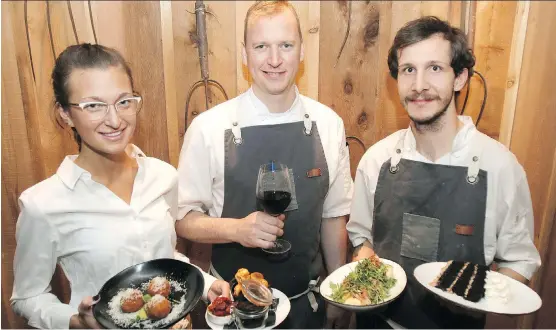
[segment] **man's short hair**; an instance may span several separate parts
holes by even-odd
[[[398,31],[394,39],[393,44],[389,51],[388,58],[388,64],[391,76],[397,80],[398,74],[398,56],[401,50],[409,46],[429,38],[434,35],[441,35],[446,40],[450,42],[451,48],[451,65],[457,77],[467,67],[470,78],[473,73],[473,68],[475,64],[475,58],[471,49],[469,48],[466,36],[463,31],[457,28],[450,26],[448,22],[443,21],[436,17],[432,16],[427,16],[409,22]]]
[[[258,1],[250,7],[247,12],[244,22],[244,44],[246,43],[247,31],[249,20],[256,17],[267,17],[276,15],[283,12],[284,10],[289,9],[294,15],[296,19],[300,40],[303,41],[299,18],[295,9],[288,1]]]

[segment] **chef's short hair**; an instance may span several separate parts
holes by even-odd
[[[294,15],[296,19],[300,40],[303,41],[303,40],[299,18],[295,9],[288,1],[258,1],[250,7],[247,12],[244,22],[244,44],[246,44],[247,32],[249,23],[251,19],[258,17],[268,17],[276,15],[281,13],[286,10],[290,10]]]
[[[469,47],[465,33],[460,29],[453,27],[447,22],[433,16],[425,16],[409,22],[400,29],[397,33],[388,54],[388,64],[391,76],[397,80],[398,74],[398,57],[401,50],[409,46],[429,38],[434,35],[440,35],[446,40],[450,42],[451,48],[451,65],[457,77],[467,67],[470,78],[473,73],[473,68],[475,64],[475,58],[472,51]]]

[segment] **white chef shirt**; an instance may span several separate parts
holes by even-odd
[[[377,182],[381,166],[393,156],[400,136],[405,131],[404,149],[401,154],[403,158],[419,162],[469,167],[469,151],[477,144],[482,145],[483,150],[481,155],[480,168],[487,172],[487,189],[486,216],[484,234],[484,251],[487,264],[491,264],[495,258],[499,266],[510,268],[529,279],[540,265],[540,256],[533,242],[534,226],[532,205],[529,188],[524,170],[515,157],[504,145],[478,131],[469,117],[460,116],[459,119],[464,125],[454,138],[452,151],[436,161],[432,162],[417,152],[415,138],[410,129],[401,130],[380,141],[367,150],[360,162],[356,173],[354,197],[352,204],[350,219],[347,228],[351,242],[355,247],[367,240],[372,243],[372,234],[374,200]],[[475,135],[480,138],[474,140]]]
[[[84,297],[96,295],[107,280],[122,270],[135,264],[158,258],[175,258],[188,262],[187,258],[175,252],[176,235],[174,226],[177,208],[177,170],[159,159],[147,157],[134,145],[130,154],[137,159],[138,170],[134,183],[131,201],[129,205],[103,185],[92,180],[91,174],[75,164],[76,155],[66,157],[58,169],[56,174],[24,191],[19,198],[20,213],[16,228],[17,245],[14,262],[14,285],[11,300],[14,312],[28,319],[30,326],[40,328],[68,328],[70,317],[78,312],[78,305]],[[56,296],[50,293],[51,289],[50,283],[57,263],[61,265],[71,285],[71,299],[69,305],[61,303]],[[215,279],[202,271],[205,277],[204,297]]]
[[[349,164],[349,153],[346,143],[343,121],[333,110],[318,102],[299,94],[296,88],[296,99],[288,111],[281,113],[271,113],[265,105],[255,95],[252,89],[201,114],[194,119],[186,132],[178,166],[179,188],[178,218],[182,218],[190,211],[208,212],[211,217],[221,217],[224,200],[224,183],[225,152],[224,139],[225,131],[232,128],[231,112],[239,107],[240,102],[245,98],[241,108],[236,110],[240,127],[281,124],[302,121],[302,102],[305,107],[305,111],[309,113],[312,121],[316,121],[329,171],[329,190],[324,202],[322,218],[338,217],[349,214],[353,185]]]

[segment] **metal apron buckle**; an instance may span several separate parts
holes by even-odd
[[[317,286],[319,279],[320,281],[320,276],[318,278],[309,282],[308,287],[306,290],[301,293],[287,298],[290,300],[296,299],[306,294],[309,300],[311,306],[313,310],[313,312],[317,312],[318,308],[318,303],[314,294],[314,292],[319,293],[320,291],[318,286]]]

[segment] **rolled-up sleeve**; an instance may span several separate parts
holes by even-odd
[[[211,164],[210,159],[210,149],[206,144],[200,126],[199,117],[194,119],[186,133],[181,151],[178,168],[178,219],[182,219],[191,211],[206,212],[212,205],[212,179],[210,169]]]
[[[353,192],[353,182],[350,171],[350,163],[349,150],[346,143],[344,124],[340,119],[337,128],[337,134],[343,137],[338,141],[339,145],[334,146],[338,151],[338,157],[337,170],[330,178],[329,190],[323,205],[323,218],[330,218],[342,216],[349,214]]]
[[[353,246],[357,246],[361,244],[366,240],[372,243],[373,208],[374,208],[374,193],[375,189],[371,189],[368,182],[367,171],[372,170],[364,157],[358,167],[356,174],[354,188],[354,193],[351,208],[350,219],[347,225],[347,229],[350,240]]]
[[[17,244],[14,261],[14,283],[11,301],[12,307],[15,313],[26,318],[31,326],[38,328],[68,328],[71,316],[78,313],[77,308],[61,303],[57,297],[51,293],[50,283],[57,264],[57,248],[58,236],[56,231],[49,223],[45,216],[32,201],[23,194],[19,201],[21,211],[16,227],[16,238]]]
[[[508,212],[504,217],[498,233],[497,247],[495,257],[499,267],[510,268],[528,279],[530,279],[541,264],[540,254],[534,244],[534,222],[533,211],[530,193],[526,178],[523,169],[519,167],[518,175],[519,179],[513,200],[508,201],[507,208]]]

